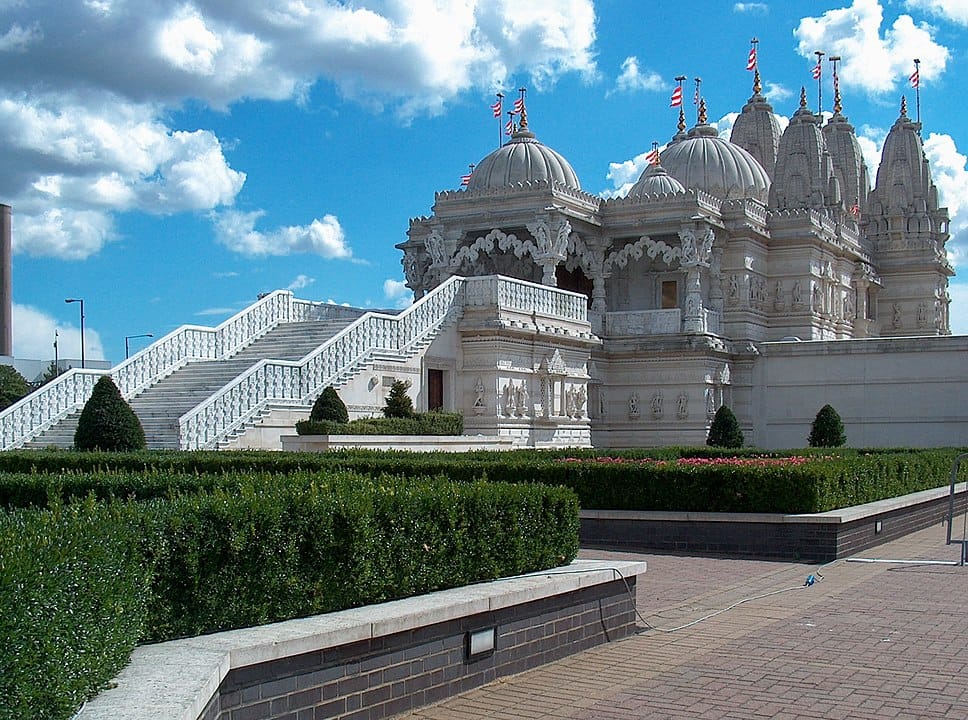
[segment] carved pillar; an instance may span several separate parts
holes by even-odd
[[[556,268],[559,263],[565,260],[569,235],[572,229],[568,220],[555,214],[550,217],[546,216],[540,217],[534,222],[525,226],[535,239],[536,251],[534,255],[534,261],[542,268],[542,284],[553,287],[557,287]]]
[[[715,235],[711,227],[707,227],[700,238],[691,227],[684,227],[679,233],[681,244],[681,267],[685,273],[685,305],[683,316],[682,331],[688,333],[703,333],[707,331],[705,314],[702,298],[702,270],[709,267]]]

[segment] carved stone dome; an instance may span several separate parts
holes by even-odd
[[[686,138],[669,145],[662,154],[661,161],[666,170],[686,188],[702,190],[722,199],[754,198],[763,202],[767,201],[770,185],[770,178],[762,166],[750,153],[739,146],[719,137],[716,129],[706,124],[700,124],[690,130]]]
[[[535,135],[523,127],[513,134],[509,141],[483,159],[472,172],[467,188],[468,191],[509,187],[517,184],[541,181],[559,184],[577,190],[581,189],[577,175],[568,161],[560,154],[536,140]]]
[[[630,190],[627,197],[637,197],[645,195],[658,195],[684,192],[685,188],[680,182],[670,175],[661,164],[650,164]]]

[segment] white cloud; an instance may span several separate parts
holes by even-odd
[[[413,295],[411,290],[407,287],[405,282],[392,279],[385,279],[383,287],[385,298],[392,303],[394,307],[401,308],[407,308],[413,301]]]
[[[777,83],[767,82],[764,86],[763,94],[773,103],[785,100],[793,96],[793,91],[782,85]]]
[[[769,7],[766,3],[754,2],[750,3],[736,2],[733,7],[734,12],[743,13],[768,13]]]
[[[916,24],[909,15],[900,15],[882,35],[883,9],[878,0],[855,0],[851,6],[828,11],[820,17],[804,17],[794,33],[798,41],[798,52],[813,64],[815,51],[822,49],[830,55],[840,55],[843,59],[839,73],[842,86],[859,87],[875,95],[894,90],[899,83],[905,84],[913,69],[912,58],[921,58],[921,81],[930,81],[944,73],[950,54],[947,48],[935,42],[932,36],[933,29],[925,23]]]
[[[194,316],[227,316],[234,315],[239,309],[232,307],[213,307],[194,312]]]
[[[255,224],[265,213],[261,211],[245,212],[229,210],[212,215],[218,241],[233,251],[250,257],[269,256],[280,256],[302,253],[316,254],[328,259],[350,259],[353,253],[346,242],[342,228],[335,216],[327,214],[321,219],[315,219],[307,226],[287,226],[267,232],[255,230]]]
[[[34,307],[14,303],[12,307],[13,345],[14,356],[21,359],[35,359],[46,360],[54,358],[53,342],[57,331],[58,353],[59,358],[79,359],[81,354],[80,345],[81,341],[79,328],[72,325],[64,325]],[[105,360],[103,347],[98,332],[86,325],[84,334],[85,348],[85,358],[94,360]]]
[[[950,324],[952,334],[959,335],[968,335],[968,312],[961,309],[968,309],[968,283],[953,281],[949,285],[948,290],[952,300],[950,311]]]
[[[93,107],[48,94],[41,96],[0,97],[0,132],[6,140],[0,147],[0,163],[6,170],[0,181],[0,192],[16,210],[15,251],[71,259],[82,259],[96,252],[113,237],[113,212],[139,210],[157,215],[192,210],[205,210],[232,203],[245,182],[245,174],[229,168],[218,138],[208,130],[174,131],[155,118],[155,107],[126,103],[116,98],[101,98],[104,104]]]
[[[311,278],[304,274],[299,274],[287,287],[288,290],[293,291],[306,288],[307,287],[315,282],[315,278]]]
[[[29,26],[25,27],[15,23],[11,26],[9,30],[0,37],[0,52],[25,52],[28,46],[41,40],[43,36],[39,23],[35,22]]]
[[[963,25],[968,25],[968,4],[963,0],[905,0],[905,6],[911,9],[924,11]]]
[[[871,185],[875,184],[877,171],[879,166],[884,142],[888,131],[884,129],[867,125],[863,125],[855,130],[857,139],[867,166]]]
[[[652,70],[644,74],[640,71],[638,57],[630,56],[623,61],[620,74],[616,81],[614,92],[627,92],[639,90],[661,90],[665,85],[662,77]],[[607,95],[613,92],[609,91]]]
[[[220,110],[249,99],[302,100],[315,82],[333,83],[343,96],[376,108],[388,103],[406,119],[426,111],[437,112],[462,92],[498,88],[523,69],[531,74],[532,86],[551,85],[564,72],[596,77],[594,0],[468,0],[446,3],[362,1],[354,3],[289,1],[159,0],[149,3],[100,0],[66,3],[55,0],[3,2],[4,27],[0,28],[0,59],[16,55],[16,71],[0,76],[0,197],[17,208],[17,251],[70,259],[88,258],[113,238],[114,214],[131,210],[159,214],[218,209],[234,204],[246,175],[230,167],[219,138],[209,129],[175,127],[169,113],[189,100]],[[250,239],[252,254],[315,252],[331,258],[350,256],[337,221],[324,219],[306,228],[290,228]]]
[[[951,135],[931,133],[924,142],[924,152],[929,161],[936,187],[939,191],[939,202],[949,210],[950,222],[950,238],[947,245],[949,257],[956,268],[963,266],[968,258],[968,158],[958,150]]]

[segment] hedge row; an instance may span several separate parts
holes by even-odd
[[[137,550],[140,539],[133,528],[128,508],[107,508],[85,503],[51,509],[0,513],[0,716],[4,720],[67,718],[126,664],[129,654],[143,633],[147,607],[148,575]]]
[[[441,436],[460,435],[463,431],[463,416],[459,413],[434,412],[421,413],[408,417],[363,418],[344,423],[322,420],[309,420],[297,422],[296,429],[298,435],[402,435]]]
[[[485,483],[455,484],[442,478],[414,480],[343,473],[326,475],[298,473],[281,482],[277,475],[247,480],[225,476],[226,486],[150,500],[98,503],[92,498],[72,504],[0,513],[0,718],[66,718],[118,671],[136,642],[162,640],[316,614],[564,564],[576,557],[578,546],[578,504],[574,494],[563,488]],[[123,482],[136,488],[136,475]]]
[[[319,454],[277,453],[187,453],[176,456],[136,454],[103,458],[104,463],[128,471],[141,467],[143,478],[121,471],[118,476],[63,473],[0,477],[0,505],[45,504],[50,496],[83,496],[90,492],[116,496],[156,497],[176,488],[238,484],[232,473],[245,472],[285,475],[299,471],[343,469],[370,475],[388,474],[412,477],[442,475],[462,483],[484,478],[494,481],[563,484],[577,492],[583,508],[598,509],[805,513],[826,511],[946,485],[955,450],[802,453],[799,460],[778,464],[697,463],[682,458],[721,459],[730,454],[668,449],[658,452],[610,453],[609,462],[595,461],[602,451],[543,452],[539,451],[479,452],[464,454],[342,451]],[[46,457],[50,468],[76,461],[85,468],[98,463],[82,454],[33,454],[35,458]],[[0,453],[0,463],[17,464]],[[185,474],[199,472],[198,479]]]

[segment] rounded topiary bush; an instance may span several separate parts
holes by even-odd
[[[123,398],[110,376],[105,375],[98,380],[89,399],[82,410],[74,437],[75,449],[87,450],[123,451],[144,449],[146,445],[144,431],[139,419],[130,406]]]
[[[327,386],[315,402],[310,415],[310,420],[315,421],[327,421],[339,423],[347,423],[349,420],[347,408],[336,391],[332,386]]]
[[[808,439],[809,447],[839,447],[846,444],[846,437],[843,423],[837,411],[829,404],[825,404],[819,411],[812,424]]]
[[[408,383],[402,380],[397,380],[392,384],[383,412],[385,417],[409,418],[414,416],[415,412],[412,401],[407,393]]]
[[[716,447],[739,448],[744,445],[744,437],[737,419],[728,406],[723,405],[716,412],[707,437],[707,445]]]

